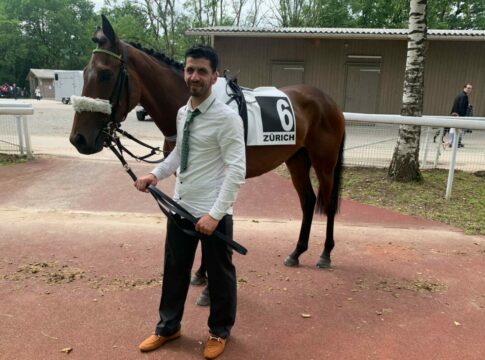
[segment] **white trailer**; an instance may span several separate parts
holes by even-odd
[[[72,95],[76,95],[80,96],[82,92],[83,84],[83,71],[73,70],[59,70],[54,73],[55,100],[61,101],[65,104],[68,104]]]

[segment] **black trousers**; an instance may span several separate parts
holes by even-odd
[[[187,220],[181,219],[178,215],[174,215],[176,224],[168,218],[167,226],[162,293],[159,309],[160,319],[156,327],[155,333],[164,336],[169,336],[175,333],[180,327],[189,286],[192,268],[199,238],[185,233],[176,225],[194,231],[194,226]],[[208,281],[210,297],[210,314],[208,320],[209,331],[214,335],[224,338],[228,337],[234,324],[236,315],[237,297],[236,270],[232,262],[232,249],[219,239],[211,237],[201,240],[203,257],[207,267]],[[219,223],[217,229],[232,239],[233,233],[233,223],[231,215],[226,215]]]

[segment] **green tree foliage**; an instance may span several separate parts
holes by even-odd
[[[485,1],[481,0],[428,0],[429,2],[428,18],[429,28],[434,29],[485,29]]]
[[[149,27],[149,22],[147,16],[138,5],[126,0],[121,5],[109,7],[103,7],[100,12],[108,17],[118,37],[126,41],[130,41],[142,43],[146,46],[149,46],[158,49],[159,45],[156,38],[152,34]],[[97,19],[98,23],[100,21],[98,17]]]
[[[401,0],[352,0],[350,6],[351,10],[354,16],[356,27],[369,28],[406,28],[407,26],[409,13],[409,1]]]
[[[89,58],[90,40],[91,34],[85,30],[89,28],[94,29],[94,16],[93,5],[87,0],[20,0],[14,1],[0,0],[0,7],[2,11],[2,24],[0,28],[0,36],[2,44],[2,53],[6,53],[6,63],[2,61],[2,69],[5,64],[17,83],[23,84],[30,68],[71,69],[81,69]],[[15,36],[15,42],[10,39]],[[11,28],[16,25],[16,29]]]
[[[185,37],[185,31],[190,28],[224,25],[263,25],[308,27],[408,28],[409,0],[214,0],[108,0],[101,12],[108,16],[120,38],[129,41],[134,41],[163,52],[181,61],[185,49],[191,44],[197,42],[208,42],[207,38]],[[95,14],[92,0],[0,0],[0,82],[15,82],[22,85],[30,68],[80,69],[88,62],[93,46],[91,38],[96,26],[100,24],[99,14]],[[428,0],[428,25],[430,29],[485,29],[485,0]]]
[[[1,48],[0,55],[0,83],[3,84],[5,82],[11,83],[15,82],[21,84],[20,80],[23,74],[23,66],[26,61],[27,55],[27,42],[23,41],[21,34],[19,21],[5,18],[4,16],[0,15],[0,50]],[[0,11],[0,14],[4,13]]]
[[[310,2],[304,9],[305,26],[316,27],[351,27],[355,25],[355,20],[352,15],[353,14],[351,4],[349,0],[315,0]]]
[[[277,26],[292,27],[347,27],[370,28],[408,28],[409,0],[271,0],[274,7],[271,23]],[[485,1],[481,0],[428,0],[428,23],[430,29],[485,29]]]

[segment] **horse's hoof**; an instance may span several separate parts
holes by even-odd
[[[196,273],[191,277],[190,284],[196,286],[201,286],[206,284],[207,282],[207,278],[204,276],[200,276]]]
[[[285,259],[284,264],[285,266],[290,267],[295,267],[299,265],[299,260],[291,257],[292,256],[289,256]]]
[[[320,257],[320,258],[316,265],[317,268],[326,269],[330,268],[331,266],[331,260],[326,258]]]
[[[196,302],[197,305],[202,307],[206,307],[210,305],[210,299],[208,291],[206,291],[206,287],[201,293],[197,299]]]

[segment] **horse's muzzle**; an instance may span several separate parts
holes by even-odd
[[[79,133],[75,133],[77,134],[72,134],[70,137],[70,141],[73,146],[77,149],[79,153],[83,154],[88,155],[100,152],[103,148],[103,141],[99,141],[100,136],[98,136],[94,144],[88,144],[87,140],[86,140],[85,136]]]

